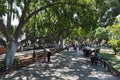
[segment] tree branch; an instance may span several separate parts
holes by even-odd
[[[82,6],[82,4],[77,4],[66,2],[53,2],[55,3],[50,3],[42,6],[38,9],[34,11],[26,18],[25,22],[26,22],[33,16],[37,13],[41,11],[46,9],[47,8],[60,4],[66,5],[65,4],[77,6]]]
[[[2,32],[3,30],[3,34],[7,37],[6,38],[9,42],[10,40],[11,42],[12,38],[5,25],[4,24],[2,19],[0,19],[0,28]]]
[[[63,28],[56,32],[54,32],[46,36],[34,37],[30,37],[19,42],[19,44],[23,44],[25,42],[29,40],[34,40],[34,38],[37,39],[47,39],[52,36],[52,37],[56,37],[54,36],[58,34],[59,36],[61,32],[62,33],[65,31],[70,31],[68,30],[72,28],[66,27],[68,28]],[[61,35],[62,35],[62,34],[61,33]]]
[[[22,12],[22,16],[21,17],[20,22],[14,34],[14,37],[16,41],[18,38],[19,33],[21,29],[30,19],[31,18],[37,13],[41,11],[46,9],[47,8],[60,4],[66,5],[65,4],[77,6],[82,6],[82,4],[77,4],[66,2],[59,2],[49,3],[40,7],[40,8],[34,11],[25,19],[24,19],[26,12],[27,8],[26,8],[29,4],[31,0],[29,0],[29,2],[27,6],[25,3],[25,6]]]
[[[9,32],[10,34],[11,32],[11,20],[12,14],[13,10],[12,12],[13,8],[13,0],[9,1],[11,2],[8,1],[8,10],[9,10],[7,14],[7,28]]]
[[[14,36],[14,37],[17,42],[19,34],[21,29],[26,23],[25,24],[25,19],[28,7],[31,1],[32,0],[25,1],[27,0],[24,0],[24,5],[25,3],[24,8],[22,11],[22,15],[20,19],[19,18],[19,23],[15,31]]]

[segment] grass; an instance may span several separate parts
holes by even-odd
[[[105,53],[101,53],[101,54],[103,57],[103,59],[110,60],[112,62],[113,68],[117,69],[120,73],[120,56],[112,55],[114,54]]]

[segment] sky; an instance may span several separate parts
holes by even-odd
[[[11,24],[14,26],[18,25],[19,22],[17,18],[16,17],[13,21],[13,18]],[[3,17],[5,26],[7,23],[7,15],[6,15],[4,16]]]
[[[17,17],[15,16],[14,20],[13,18],[13,14],[12,17],[11,22],[12,20],[11,24],[14,26],[17,26],[19,22]],[[23,14],[22,13],[19,7],[16,6],[16,4],[13,4],[13,8],[19,12],[19,15]],[[6,15],[4,16],[3,17],[5,26],[7,23],[7,15]]]

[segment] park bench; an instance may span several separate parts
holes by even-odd
[[[16,56],[16,60],[17,59],[19,63],[24,63],[25,62],[33,59],[32,56],[31,52],[30,54],[18,56]],[[41,62],[42,58],[47,56],[47,53],[46,55],[44,51],[42,51],[34,53],[36,54],[35,59],[35,61],[40,62]],[[50,48],[50,53],[51,51],[52,55],[54,54],[56,50],[54,48]]]
[[[110,71],[111,73],[112,67],[112,62],[110,60],[106,59],[102,60],[102,63],[105,68],[106,66],[107,71]]]
[[[24,55],[20,56],[17,56],[16,58],[18,62],[18,64],[22,64],[30,61],[31,59],[32,61],[32,55]]]

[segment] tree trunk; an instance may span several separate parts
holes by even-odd
[[[60,39],[60,47],[63,48],[63,39]]]
[[[14,58],[17,48],[17,43],[14,41],[13,41],[9,43],[7,47],[6,62],[6,68],[11,68],[13,64],[14,60]]]

